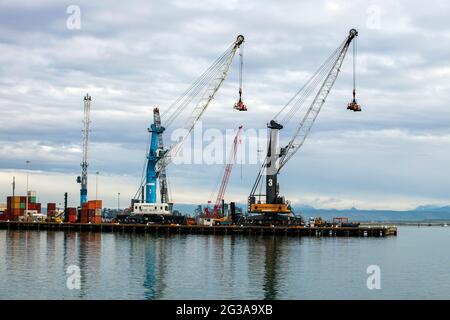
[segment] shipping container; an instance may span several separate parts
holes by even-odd
[[[101,209],[102,207],[102,200],[90,200],[92,201],[88,201],[88,209]]]
[[[54,217],[56,215],[56,211],[54,210],[48,210],[47,212],[47,216],[50,217]]]
[[[98,216],[94,217],[91,221],[91,223],[99,224],[102,223],[102,218],[101,216]]]
[[[89,210],[84,208],[80,210],[79,221],[82,223],[88,223],[89,221]]]
[[[69,222],[71,223],[75,223],[77,219],[76,214],[69,214]]]
[[[95,208],[98,209],[102,209],[102,200],[95,200],[96,203]]]

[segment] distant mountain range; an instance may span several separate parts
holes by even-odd
[[[416,208],[416,209],[403,211],[387,210],[362,210],[355,208],[341,210],[335,209],[320,209],[305,205],[293,205],[294,212],[303,216],[304,218],[315,217],[319,216],[327,220],[331,220],[335,217],[346,217],[353,221],[370,222],[405,222],[428,221],[450,221],[450,206],[423,205]],[[186,204],[176,204],[174,209],[188,215],[193,215],[198,205]],[[246,204],[236,204],[236,206],[241,208],[246,211]]]

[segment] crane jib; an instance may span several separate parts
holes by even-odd
[[[259,172],[256,180],[249,197],[249,212],[258,207],[261,208],[260,201],[256,205],[256,196],[260,197],[265,195],[256,193],[259,184],[261,186],[263,172],[266,170],[266,203],[269,207],[264,207],[264,210],[277,210],[281,212],[291,212],[287,208],[283,197],[278,196],[278,188],[277,175],[284,166],[301,147],[304,143],[339,74],[344,59],[348,50],[349,45],[358,34],[357,29],[351,29],[347,37],[318,70],[282,109],[277,114],[274,119],[276,119],[281,113],[288,109],[287,114],[282,121],[288,121],[300,110],[304,110],[302,107],[313,92],[317,91],[308,107],[288,144],[284,148],[274,150],[274,144],[278,138],[278,131],[284,127],[273,120],[268,127],[270,132],[267,156]],[[271,206],[277,204],[277,209],[270,207]],[[276,168],[275,172],[272,170]]]
[[[173,157],[177,155],[187,138],[214,98],[226,77],[229,69],[237,50],[244,43],[244,36],[239,35],[227,50],[191,85],[168,109],[168,114],[167,121],[164,122],[166,128],[171,125],[176,118],[189,106],[195,105],[187,121],[184,121],[185,134],[178,142],[173,144],[167,149],[163,149],[162,134],[165,128],[161,124],[159,113],[154,116],[154,123],[159,132],[155,132],[151,130],[150,146],[146,155],[146,175],[141,180],[141,184],[134,198],[141,192],[144,183],[147,187],[146,194],[148,198],[147,202],[156,200],[156,180],[159,178],[162,199],[168,200],[168,184],[165,169],[172,161]]]

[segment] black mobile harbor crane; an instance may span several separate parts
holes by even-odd
[[[267,154],[248,199],[248,213],[261,215],[263,221],[277,221],[292,213],[289,203],[279,193],[277,178],[280,171],[293,156],[303,145],[320,111],[338,76],[342,64],[352,40],[356,40],[358,33],[356,29],[351,29],[347,37],[341,44],[303,86],[276,115],[267,126],[270,132]],[[299,124],[294,130],[294,134],[285,147],[279,148],[279,131],[302,109],[309,104]],[[354,87],[353,96],[353,101],[349,103],[347,109],[354,111],[362,111],[356,100]],[[263,178],[265,174],[265,195],[262,191]],[[354,56],[356,53],[356,42],[353,41],[354,49]]]

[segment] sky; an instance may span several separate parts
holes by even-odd
[[[139,186],[147,142],[147,128],[152,120],[152,108],[158,106],[162,112],[241,34],[245,35],[244,58],[244,100],[248,107],[248,112],[233,111],[238,89],[238,58],[233,62],[227,78],[203,117],[201,124],[203,129],[217,129],[231,137],[234,129],[243,124],[245,129],[265,132],[266,125],[343,40],[351,28],[358,28],[357,97],[364,111],[356,114],[345,109],[352,92],[352,55],[348,54],[338,78],[305,144],[280,173],[280,193],[293,203],[313,206],[318,208],[407,209],[426,204],[449,205],[450,173],[450,130],[448,123],[450,116],[450,25],[447,21],[450,5],[447,1],[307,1],[116,1],[1,1],[0,9],[0,203],[12,192],[12,178],[16,178],[16,193],[25,193],[27,172],[29,172],[29,189],[37,191],[40,201],[62,203],[65,190],[69,193],[69,205],[77,205],[80,190],[75,178],[80,174],[83,98],[87,91],[92,96],[89,156],[89,197],[103,199],[106,207],[126,206]],[[168,167],[172,200],[179,203],[205,203],[213,198],[224,165],[188,164],[173,164]],[[238,163],[233,168],[225,199],[245,203],[259,169],[259,164]],[[281,143],[287,143],[299,118],[280,132]],[[79,9],[79,25],[74,25],[72,4]],[[169,133],[164,143],[171,144]],[[180,124],[187,120],[180,115]]]

